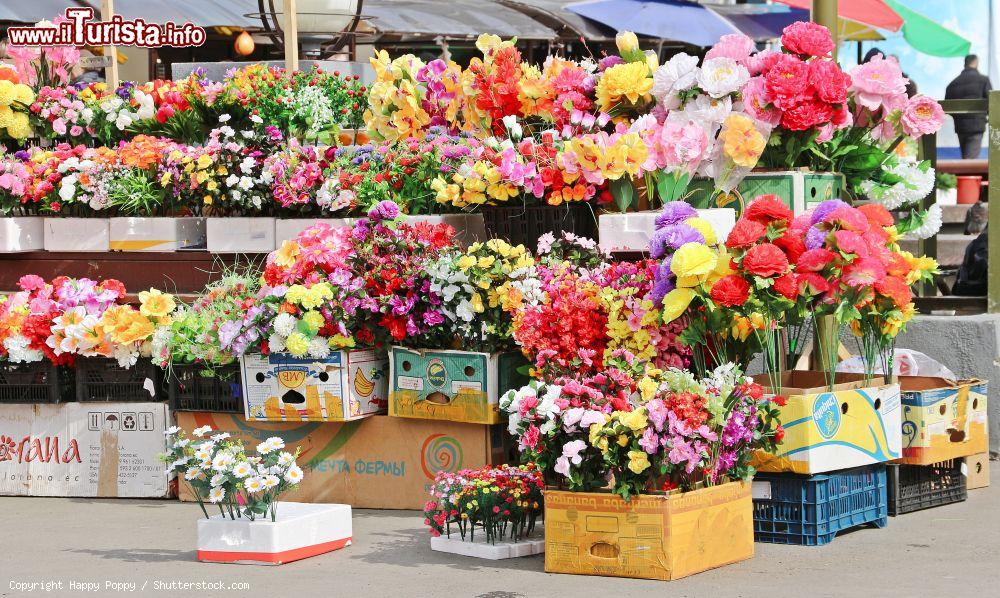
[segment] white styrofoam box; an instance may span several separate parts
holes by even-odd
[[[276,246],[279,248],[284,241],[296,238],[300,232],[318,223],[325,223],[332,227],[352,227],[357,219],[355,218],[293,218],[291,219],[277,219],[275,222],[275,238]]]
[[[211,217],[206,219],[207,243],[207,251],[215,253],[261,253],[273,251],[276,247],[275,238],[275,219],[271,217]]]
[[[135,252],[140,251],[174,251],[180,249],[204,248],[206,241],[206,230],[205,219],[200,217],[112,217],[110,221],[110,250],[115,251]]]
[[[648,252],[650,239],[655,231],[655,219],[661,213],[660,209],[620,214],[603,214],[599,216],[599,244],[602,249],[613,252]],[[698,216],[706,220],[712,225],[717,237],[720,242],[724,241],[736,223],[736,211],[730,208],[697,209]]]
[[[245,518],[231,519],[220,514],[197,520],[197,559],[204,562],[278,565],[314,556],[342,548],[352,543],[351,506],[343,504],[313,504],[290,502],[278,502],[276,506],[276,520],[272,522],[269,515],[252,521]]]
[[[467,246],[477,241],[482,242],[488,240],[484,217],[481,213],[467,214],[419,215],[407,216],[406,219],[411,222],[425,222],[431,224],[445,223],[455,228],[456,234],[455,239],[460,245]]]
[[[957,188],[943,189],[938,188],[936,191],[936,202],[941,205],[957,205]]]
[[[431,538],[431,550],[490,560],[498,560],[536,555],[544,553],[545,547],[544,533],[539,525],[533,532],[533,537],[514,542],[507,540],[497,541],[494,545],[487,542],[485,533],[476,535],[475,541],[464,540],[456,533],[449,537],[443,535]]]
[[[94,218],[54,217],[44,219],[44,249],[48,251],[84,251],[105,252],[109,250],[110,242],[109,218]]]
[[[39,216],[0,217],[0,253],[10,253],[40,250],[44,248],[44,219]]]

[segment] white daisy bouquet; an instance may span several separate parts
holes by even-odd
[[[160,456],[167,465],[167,473],[174,473],[190,485],[205,517],[209,517],[206,503],[216,505],[223,517],[255,519],[269,516],[272,522],[276,520],[276,507],[279,495],[302,482],[304,472],[296,462],[299,452],[297,448],[294,454],[285,450],[285,443],[280,437],[270,437],[256,446],[256,455],[248,455],[243,442],[224,432],[213,434],[211,426],[202,426],[192,431],[189,438],[179,427],[173,426],[165,431],[168,443],[167,452]]]

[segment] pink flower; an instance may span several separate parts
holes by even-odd
[[[730,58],[741,64],[745,63],[755,48],[755,44],[752,39],[745,35],[741,34],[729,34],[721,37],[719,41],[706,53],[704,60],[709,60],[713,58],[724,57]]]
[[[869,225],[868,221],[863,212],[851,207],[839,207],[826,216],[822,221],[832,225],[836,225],[843,229],[860,233],[867,232]]]
[[[780,58],[784,54],[774,50],[764,50],[753,55],[748,58],[745,65],[752,76],[762,75],[769,71]]]
[[[74,125],[74,126],[70,128],[70,135],[74,137],[78,137],[82,135],[83,133],[83,129],[82,127],[78,125]]]
[[[708,146],[709,141],[704,128],[692,122],[684,124],[668,121],[663,124],[659,136],[659,148],[664,159],[663,166],[669,169],[682,169],[693,171],[701,161]]]
[[[804,99],[809,84],[808,77],[809,68],[807,64],[795,56],[783,54],[777,60],[771,69],[764,75],[768,97],[772,103],[784,110],[797,104]]]
[[[923,95],[916,95],[908,100],[902,111],[900,123],[904,132],[911,137],[918,137],[929,134],[936,133],[944,120],[944,113],[939,103],[930,97]]]
[[[849,91],[854,93],[857,104],[872,111],[878,110],[891,97],[905,94],[906,80],[903,76],[898,63],[894,60],[884,58],[880,55],[876,55],[871,61],[857,66],[850,72],[851,84]]]
[[[770,104],[767,98],[767,94],[766,83],[764,77],[757,76],[750,79],[741,91],[742,97],[746,111],[754,118],[762,122],[775,126],[779,124],[781,119],[781,114],[779,110]]]
[[[812,22],[798,21],[786,27],[782,32],[781,43],[784,49],[793,54],[809,57],[828,57],[834,48],[834,44],[829,30],[825,27]]]
[[[61,135],[65,135],[67,131],[67,126],[66,121],[62,118],[58,118],[52,122],[52,127],[54,132]]]
[[[881,282],[885,279],[886,273],[885,267],[882,263],[875,259],[862,257],[857,259],[846,267],[845,266],[843,279],[846,284],[853,287],[867,287]]]
[[[809,63],[809,81],[815,90],[818,98],[825,102],[836,104],[843,104],[847,102],[847,90],[851,83],[851,77],[843,72],[836,62],[825,60],[816,60]]]
[[[45,287],[45,282],[43,278],[37,275],[32,274],[28,274],[21,277],[18,282],[18,286],[25,291],[30,291],[39,290]]]
[[[836,246],[842,253],[859,255],[861,257],[866,257],[869,255],[868,246],[862,236],[855,232],[847,230],[838,230],[833,233]]]
[[[824,143],[831,140],[833,136],[834,128],[833,123],[827,123],[819,127],[817,136],[815,140],[816,143]]]

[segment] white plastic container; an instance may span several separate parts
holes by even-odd
[[[292,219],[277,219],[275,222],[275,243],[278,248],[284,241],[294,239],[302,231],[318,223],[325,223],[332,227],[352,227],[357,219],[355,218],[296,218]]]
[[[603,214],[599,216],[599,244],[602,249],[613,252],[648,252],[650,239],[655,231],[655,219],[661,213],[659,209],[621,214]],[[708,221],[712,226],[719,241],[723,242],[736,223],[736,211],[730,208],[697,209],[698,216]]]
[[[110,250],[115,251],[137,252],[150,251],[175,251],[181,249],[189,249],[204,248],[206,243],[206,227],[204,218],[196,217],[115,217],[110,219]]]
[[[108,252],[110,247],[110,227],[108,218],[46,217],[44,221],[44,249],[53,252]]]
[[[44,218],[37,216],[0,217],[0,253],[13,253],[42,250],[44,246]]]
[[[198,521],[197,559],[203,562],[276,565],[303,559],[342,548],[352,543],[351,506],[342,504],[313,504],[290,502],[278,502],[276,506],[276,521],[272,522],[269,516],[251,521],[245,518],[233,520],[220,514]],[[205,504],[206,508],[214,508],[214,505]]]
[[[477,533],[475,541],[462,540],[460,536],[456,533],[450,537],[442,536],[431,538],[431,550],[490,560],[499,560],[543,554],[545,547],[544,535],[541,527],[536,527],[532,538],[522,540],[518,542],[507,540],[499,541],[494,544],[488,543],[484,532],[481,536]]]
[[[206,219],[207,243],[207,251],[215,253],[264,253],[272,251],[276,248],[275,237],[275,219],[271,217],[212,217]]]

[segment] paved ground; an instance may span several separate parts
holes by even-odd
[[[39,585],[32,594],[61,596],[141,594],[167,596],[267,596],[277,598],[316,596],[418,596],[460,598],[667,596],[747,596],[775,598],[786,596],[893,596],[997,597],[1000,586],[1000,485],[971,492],[967,502],[893,518],[886,529],[863,529],[837,537],[831,545],[817,548],[757,544],[757,554],[752,560],[673,582],[666,582],[544,574],[541,556],[494,563],[432,552],[418,513],[407,511],[355,511],[355,544],[344,550],[275,568],[197,563],[193,551],[198,506],[168,501],[0,498],[0,534],[4,547],[0,562],[0,596],[22,596],[30,594],[14,584],[36,582],[63,583],[46,594]],[[245,584],[242,588],[171,590],[173,583]],[[1000,480],[1000,463],[992,463],[993,480]],[[69,583],[92,584],[93,591]]]

